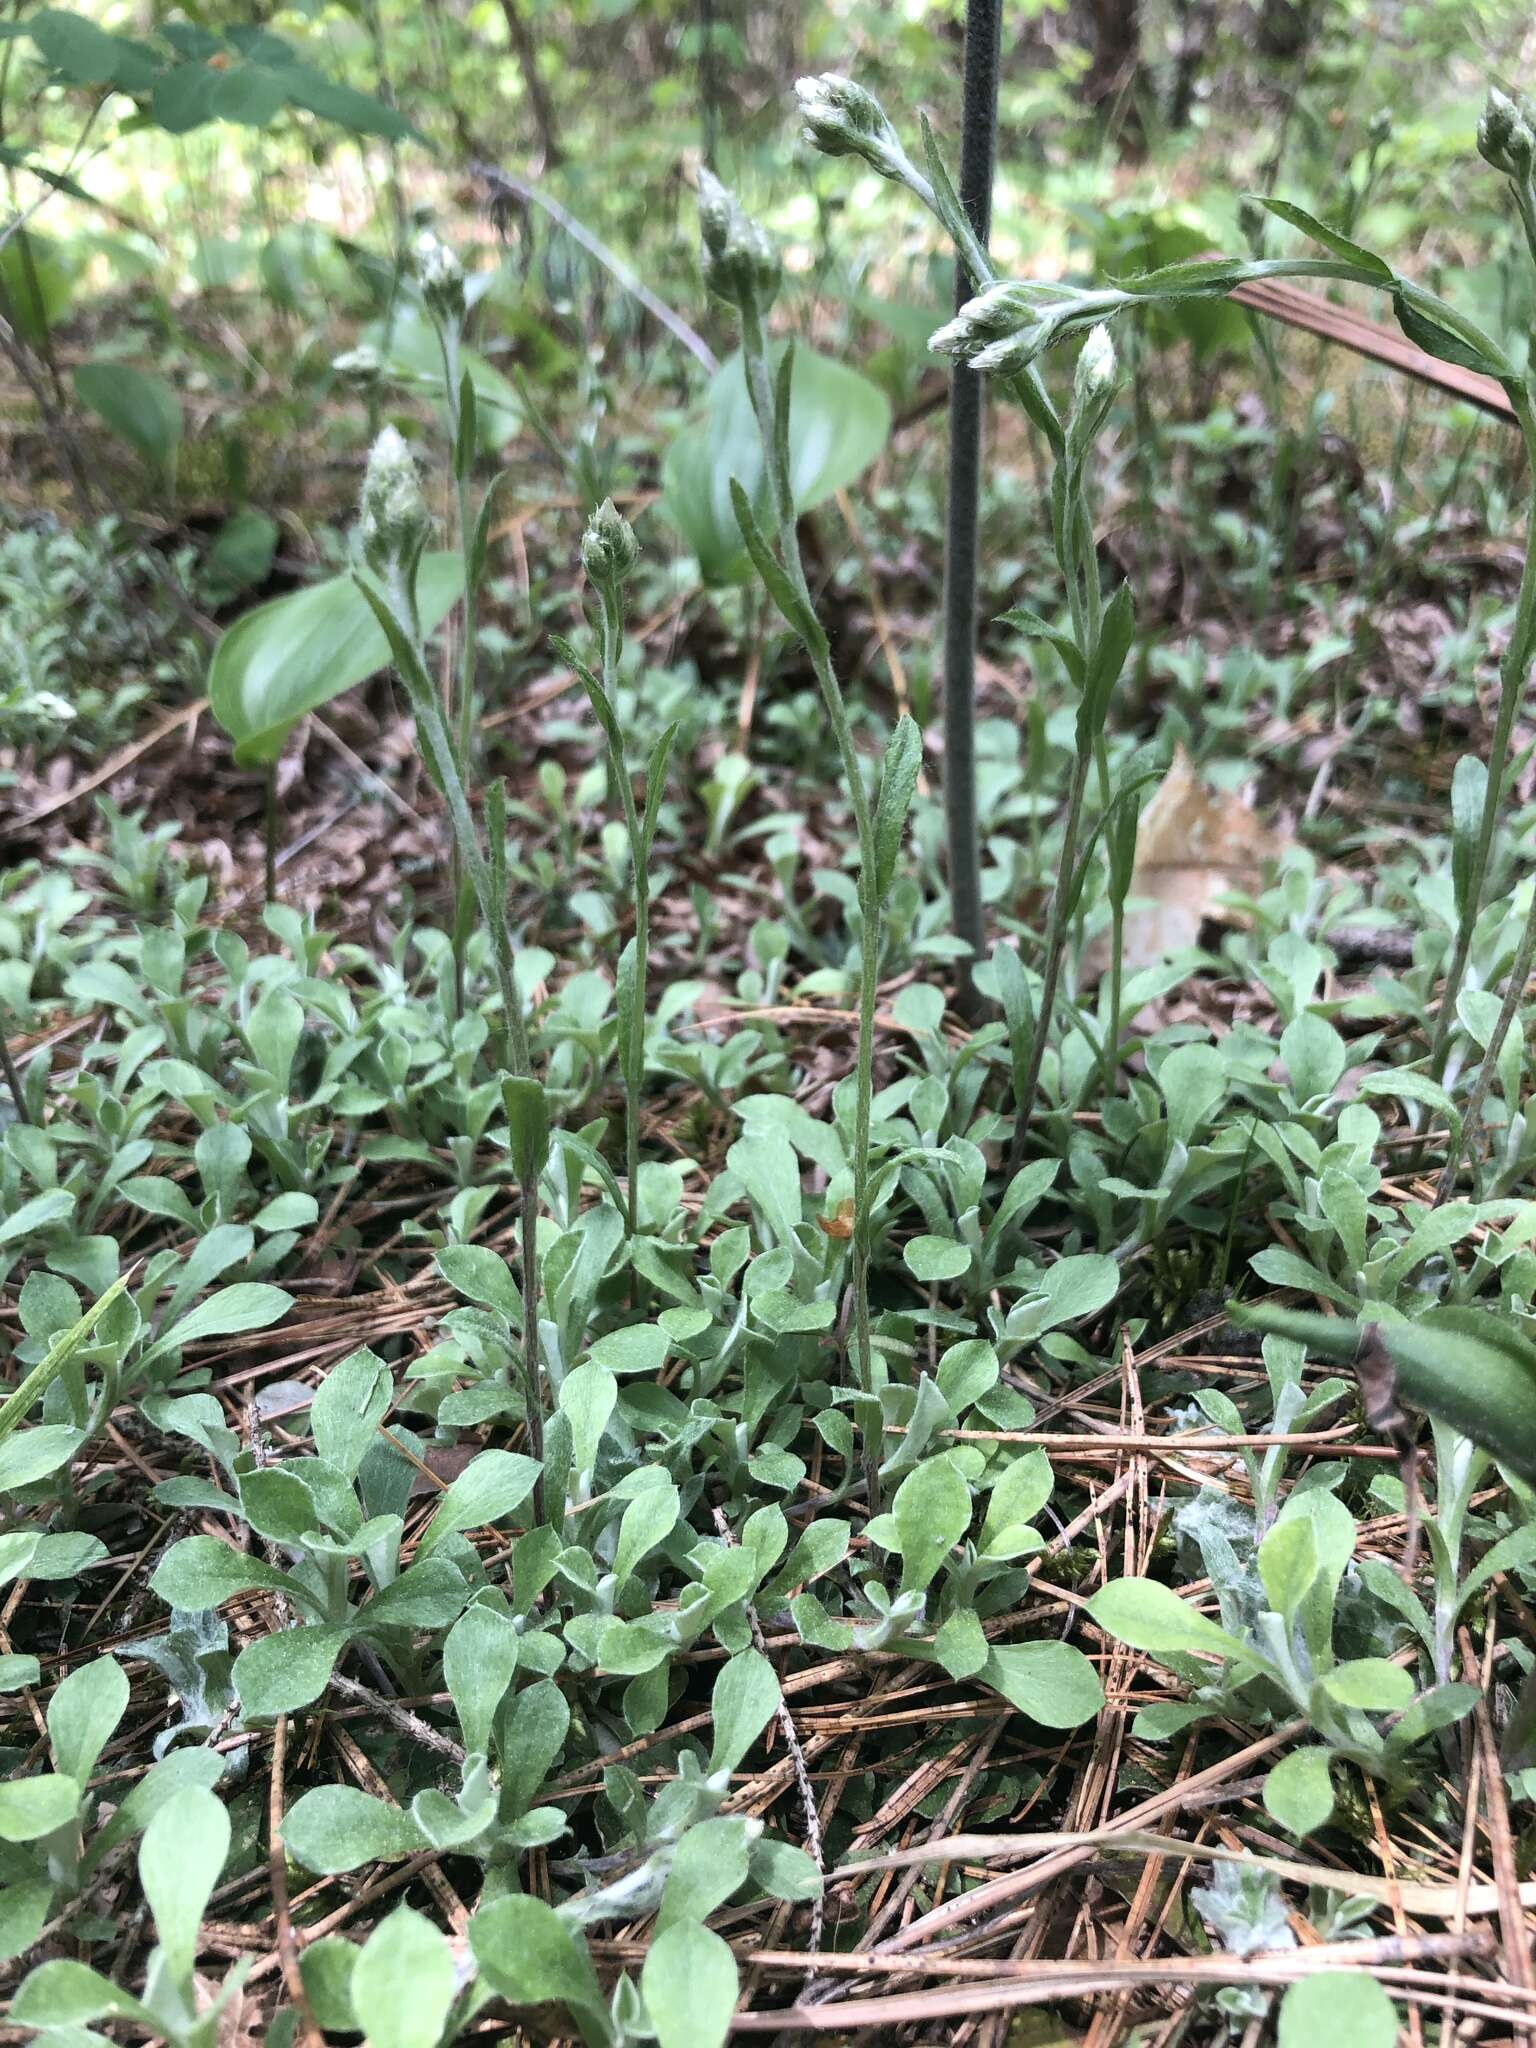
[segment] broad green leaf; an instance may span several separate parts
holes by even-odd
[[[357,1957],[351,1975],[351,2001],[355,2017],[372,2048],[436,2048],[457,1988],[455,1965],[445,1937],[424,1916],[407,1905],[400,1905],[376,1926]]]
[[[1022,1549],[1035,1547],[1024,1538],[1035,1536],[1026,1527],[1049,1499],[1053,1484],[1053,1472],[1045,1452],[1034,1449],[1012,1460],[991,1492],[979,1541],[979,1549],[984,1556],[1008,1557],[1020,1554]]]
[[[266,1283],[246,1281],[221,1288],[180,1317],[146,1352],[143,1363],[155,1361],[194,1342],[269,1327],[283,1317],[292,1305],[292,1297],[283,1289]]]
[[[78,1531],[46,1536],[29,1529],[10,1532],[0,1537],[0,1588],[23,1575],[33,1580],[57,1580],[74,1578],[82,1571],[105,1560],[107,1552],[100,1539]]]
[[[438,1269],[454,1288],[468,1299],[502,1313],[513,1330],[520,1328],[522,1320],[521,1295],[505,1259],[488,1247],[468,1244],[445,1247],[434,1256]]]
[[[969,1247],[952,1239],[924,1234],[909,1240],[903,1249],[903,1258],[909,1270],[921,1284],[930,1285],[957,1278],[968,1270],[973,1260]]]
[[[229,1852],[231,1833],[230,1817],[221,1801],[210,1791],[194,1785],[181,1791],[154,1814],[141,1839],[138,1862],[140,1883],[151,1912],[168,1971],[177,1985],[186,1985],[195,1962],[202,1919]]]
[[[1220,1056],[1214,1047],[1197,1043],[1176,1047],[1159,1066],[1156,1077],[1166,1103],[1170,1138],[1188,1146],[1226,1092],[1226,1073]]]
[[[1343,1662],[1319,1680],[1322,1689],[1341,1705],[1366,1711],[1399,1713],[1411,1703],[1416,1689],[1410,1671],[1384,1658],[1368,1657]]]
[[[983,1669],[991,1652],[976,1614],[970,1608],[959,1608],[939,1627],[934,1640],[934,1650],[939,1662],[952,1678],[959,1680],[971,1677]]]
[[[485,1979],[502,1997],[518,2005],[558,2004],[593,2028],[587,2039],[609,2039],[607,2004],[581,1938],[547,1903],[528,1894],[502,1897],[478,1912],[469,1924],[470,1947]]]
[[[377,1428],[389,1406],[393,1391],[392,1375],[371,1350],[363,1349],[350,1354],[327,1372],[315,1394],[310,1411],[311,1433],[319,1455],[348,1478],[355,1478],[366,1454],[378,1440]]]
[[[922,1591],[929,1584],[968,1527],[971,1517],[971,1495],[969,1487],[947,1454],[920,1463],[902,1482],[892,1502],[891,1514],[903,1563],[900,1591]]]
[[[517,1512],[529,1498],[540,1469],[535,1460],[522,1454],[492,1449],[480,1452],[445,1491],[417,1546],[416,1557],[423,1560],[445,1538],[462,1530],[489,1525]]]
[[[1298,1106],[1305,1107],[1329,1096],[1344,1070],[1348,1057],[1343,1039],[1334,1027],[1313,1011],[1304,1011],[1290,1022],[1281,1034],[1280,1053],[1290,1075],[1293,1095]]]
[[[163,480],[172,476],[182,433],[182,406],[174,389],[164,377],[118,362],[96,361],[81,364],[74,373],[74,390],[81,403],[103,420],[110,429],[128,443]]]
[[[209,675],[209,695],[214,714],[234,744],[240,766],[260,766],[275,760],[296,721],[390,664],[390,649],[368,602],[347,573],[255,607],[228,629],[215,652]],[[423,633],[434,631],[462,592],[462,562],[457,552],[426,553],[418,571],[417,598]]]
[[[1242,1642],[1202,1615],[1161,1582],[1129,1576],[1108,1582],[1088,1603],[1088,1613],[1101,1628],[1128,1646],[1155,1654],[1192,1653],[1238,1660],[1251,1664],[1258,1661]]]
[[[150,1580],[151,1589],[171,1608],[187,1612],[197,1612],[219,1606],[227,1599],[254,1588],[278,1590],[304,1597],[299,1581],[250,1553],[237,1551],[221,1538],[206,1535],[183,1538],[166,1553]]]
[[[1332,1815],[1335,1801],[1329,1773],[1329,1751],[1321,1745],[1311,1745],[1292,1750],[1266,1776],[1263,1791],[1264,1805],[1273,1818],[1298,1838],[1324,1826]]]
[[[657,1934],[678,1920],[702,1922],[747,1881],[749,1857],[748,1827],[743,1817],[716,1816],[691,1826],[678,1844],[666,1882],[657,1923]]]
[[[659,1373],[670,1348],[666,1331],[658,1323],[640,1323],[613,1330],[593,1342],[589,1349],[588,1362],[598,1365],[615,1374]]]
[[[717,1934],[694,1922],[679,1919],[652,1940],[640,1974],[641,1993],[660,2048],[721,2048],[727,2037],[738,1994],[738,1976],[735,1958],[726,1943]]]
[[[1281,2001],[1278,2024],[1278,2048],[1394,2048],[1399,2036],[1396,2011],[1386,1991],[1367,1970],[1317,1972],[1302,1978],[1287,1989]]]
[[[81,1796],[81,1788],[74,1779],[63,1775],[41,1774],[36,1776],[16,1778],[0,1784],[0,1842],[26,1842],[51,1833],[74,1819]]]
[[[311,1704],[324,1691],[347,1633],[343,1628],[304,1626],[275,1632],[252,1643],[237,1656],[231,1674],[245,1720],[270,1719]]]
[[[1103,1708],[1104,1698],[1101,1682],[1090,1660],[1076,1647],[1055,1640],[993,1647],[981,1671],[981,1680],[1003,1695],[1020,1712],[1046,1728],[1073,1728],[1091,1719]]]
[[[739,353],[721,365],[711,384],[702,420],[684,429],[670,445],[663,466],[663,509],[693,549],[706,584],[740,581],[747,567],[730,485],[738,481],[762,526],[768,523],[763,453]],[[791,489],[797,512],[807,512],[856,479],[881,452],[890,429],[890,407],[883,393],[859,373],[810,349],[797,346],[793,358],[788,440]]]
[[[8,2016],[13,2023],[41,2029],[76,2029],[104,2017],[130,2019],[158,2031],[156,2020],[139,2001],[82,1962],[64,1957],[43,1963],[31,1972],[17,1991]]]
[[[83,1439],[82,1431],[64,1424],[43,1424],[18,1432],[0,1444],[0,1492],[14,1490],[47,1477],[66,1463]]]
[[[777,1709],[781,1696],[779,1681],[767,1659],[753,1647],[739,1651],[722,1666],[714,1684],[711,1706],[714,1738],[710,1761],[710,1772],[735,1770]]]
[[[444,1678],[458,1716],[466,1750],[474,1755],[488,1752],[493,1720],[517,1669],[520,1638],[511,1619],[479,1604],[468,1607],[450,1629],[443,1643]]]
[[[1258,1569],[1271,1607],[1290,1622],[1317,1576],[1320,1566],[1312,1524],[1305,1519],[1299,1517],[1276,1523],[1266,1534],[1259,1548]]]
[[[100,1755],[128,1707],[129,1681],[116,1659],[108,1655],[76,1668],[59,1683],[47,1709],[47,1727],[57,1770],[82,1785],[88,1781]]]
[[[300,1954],[300,1971],[306,1996],[317,2023],[324,2032],[351,2033],[357,2029],[351,1998],[351,1979],[359,1951],[353,1943],[338,1936],[323,1936],[308,1943]]]
[[[680,1497],[677,1487],[669,1481],[660,1485],[647,1487],[628,1504],[622,1517],[614,1560],[614,1574],[621,1583],[651,1551],[668,1536],[676,1525],[680,1514]]]

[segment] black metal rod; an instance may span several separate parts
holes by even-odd
[[[976,807],[974,688],[982,407],[982,378],[968,367],[957,363],[952,372],[944,589],[943,679],[944,785],[948,838],[948,871],[955,931],[967,943],[971,958],[962,963],[960,997],[964,1009],[974,1006],[970,964],[985,947]],[[983,246],[989,238],[996,137],[1002,0],[967,0],[958,196]],[[981,282],[968,279],[961,265],[956,278],[957,309]]]

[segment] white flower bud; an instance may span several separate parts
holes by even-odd
[[[638,544],[629,522],[618,512],[611,499],[606,499],[589,520],[581,541],[581,557],[585,573],[594,586],[601,590],[617,587],[627,580],[638,558]]]
[[[750,297],[761,311],[775,298],[781,279],[781,264],[776,251],[762,228],[748,217],[729,190],[705,168],[698,172],[698,209],[704,253],[703,270],[706,287],[724,299],[739,306]]]
[[[1490,90],[1477,132],[1478,151],[1492,167],[1513,178],[1525,178],[1530,175],[1536,150],[1536,129],[1529,104],[1521,97],[1513,100],[1495,88]]]
[[[431,312],[444,321],[462,321],[466,306],[464,270],[456,254],[430,229],[423,228],[417,236],[413,250],[413,266],[423,299]]]
[[[383,362],[378,350],[369,344],[361,344],[336,356],[332,362],[332,371],[344,381],[364,389],[378,381],[383,372]]]
[[[978,353],[1035,325],[1035,313],[1026,287],[1006,282],[991,285],[961,306],[954,318],[930,337],[930,350],[973,362]]]
[[[795,88],[806,141],[827,156],[857,155],[886,178],[899,178],[907,163],[895,131],[877,100],[862,87],[836,73],[798,79]]]
[[[369,566],[381,577],[399,569],[415,555],[428,530],[429,517],[409,448],[396,429],[388,425],[380,431],[370,454],[360,501],[359,529],[363,555]]]
[[[1077,405],[1081,407],[1102,399],[1114,390],[1118,381],[1118,368],[1115,353],[1107,324],[1099,323],[1091,329],[1081,349],[1076,366],[1074,380],[1074,394]]]

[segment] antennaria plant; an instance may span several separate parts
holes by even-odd
[[[554,639],[555,650],[574,670],[586,690],[605,737],[611,781],[620,801],[629,846],[635,911],[635,933],[622,952],[618,968],[619,1055],[626,1099],[627,1224],[631,1239],[638,1229],[640,1107],[644,1081],[650,894],[649,859],[677,725],[672,723],[658,739],[648,763],[643,814],[637,809],[631,777],[626,764],[623,735],[614,703],[623,633],[623,590],[639,552],[632,528],[608,499],[590,519],[581,544],[582,564],[599,598],[601,613],[601,676],[595,675],[564,639]]]
[[[1071,612],[1070,638],[1023,608],[1006,615],[1009,623],[1054,645],[1080,694],[1074,767],[1044,937],[1038,1005],[1023,1030],[1028,1045],[1016,1075],[1015,1126],[1009,1163],[1016,1170],[1024,1152],[1057,1002],[1070,925],[1086,880],[1094,846],[1081,849],[1089,772],[1097,764],[1100,802],[1106,821],[1114,804],[1104,734],[1110,698],[1131,644],[1132,615],[1128,588],[1122,586],[1107,603],[1103,597],[1085,479],[1085,463],[1113,402],[1118,374],[1107,330],[1091,335],[1079,362],[1071,414],[1064,429],[1031,361],[1020,364],[1009,379],[1010,389],[1047,439],[1055,461],[1051,500],[1052,537]],[[973,344],[994,332],[994,303],[1012,288],[1001,286],[979,235],[950,184],[925,119],[922,126],[928,177],[916,171],[877,100],[855,84],[831,74],[799,81],[797,89],[807,139],[827,155],[858,155],[881,175],[908,188],[937,217],[951,236],[960,264],[983,287],[933,339],[930,345],[977,369],[994,367],[977,359]],[[1112,1013],[1107,1031],[1111,1047],[1119,1041],[1119,1018]],[[1112,1004],[1118,1004],[1119,962],[1111,972]],[[1117,917],[1114,936],[1118,948],[1123,922]],[[1115,842],[1124,853],[1125,832]]]
[[[763,316],[780,288],[781,265],[766,236],[711,173],[700,172],[698,192],[705,282],[739,313],[745,377],[762,444],[776,551],[765,539],[750,501],[737,479],[732,480],[733,504],[750,557],[782,616],[799,638],[812,667],[837,747],[858,839],[859,975],[854,1127],[852,1149],[853,1211],[851,1249],[852,1328],[860,1401],[857,1408],[868,1508],[879,1512],[882,1420],[875,1374],[868,1291],[871,1220],[870,1130],[874,1031],[883,907],[890,890],[921,758],[921,740],[915,723],[903,713],[887,745],[876,807],[870,805],[841,687],[808,585],[799,546],[788,456],[792,349],[787,346],[771,381]]]
[[[410,701],[429,770],[444,795],[460,860],[472,886],[491,951],[502,1005],[505,1063],[517,1076],[530,1073],[527,1035],[514,977],[512,941],[505,906],[505,796],[499,781],[487,790],[488,847],[483,848],[470,808],[465,759],[428,674],[416,594],[416,578],[430,522],[409,448],[395,428],[385,427],[372,449],[360,502],[359,537],[365,566],[354,571],[355,580],[382,628]],[[488,529],[489,495],[476,521],[465,559],[465,589],[475,586],[483,573]]]
[[[474,732],[475,683],[478,648],[478,578],[470,573],[467,552],[472,527],[469,492],[478,439],[476,400],[472,376],[462,365],[466,299],[464,270],[456,254],[430,229],[423,229],[413,246],[413,262],[424,308],[436,335],[443,364],[443,411],[454,483],[456,546],[466,556],[457,684],[454,711],[460,760],[468,772]],[[462,1012],[464,997],[464,953],[468,923],[463,895],[464,860],[456,847],[454,863],[454,911],[453,934],[456,999]]]

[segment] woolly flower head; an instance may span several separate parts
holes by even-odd
[[[381,576],[402,568],[418,549],[428,530],[429,517],[408,445],[395,427],[383,427],[371,450],[361,495],[359,526],[362,551],[369,566]]]
[[[1118,366],[1109,328],[1100,322],[1091,329],[1079,353],[1074,376],[1074,393],[1079,405],[1101,398],[1114,389],[1118,379]]]
[[[795,88],[805,139],[821,153],[831,156],[859,155],[884,177],[896,177],[905,158],[892,125],[874,96],[854,82],[833,72],[799,79]]]
[[[452,249],[431,229],[424,227],[417,236],[413,248],[413,267],[424,299],[429,309],[441,319],[461,319],[465,310],[465,282],[462,264]]]
[[[706,168],[698,172],[698,211],[704,254],[703,271],[706,284],[716,295],[739,306],[751,298],[761,311],[775,298],[782,277],[779,256],[763,229],[745,213],[732,193]]]
[[[638,557],[638,545],[632,528],[610,499],[605,499],[589,520],[581,541],[581,558],[585,572],[595,587],[604,589],[622,584],[632,572]]]

